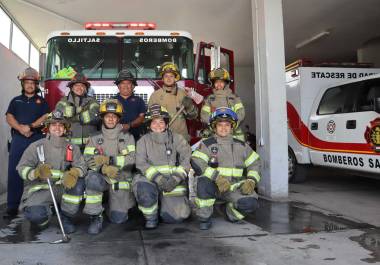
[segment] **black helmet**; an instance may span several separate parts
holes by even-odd
[[[81,83],[85,85],[87,89],[90,87],[90,83],[87,81],[87,77],[83,74],[81,73],[77,73],[71,80],[68,84],[67,87],[72,88],[74,84],[79,83]]]
[[[127,80],[131,81],[134,86],[137,86],[137,83],[135,77],[126,69],[122,69],[118,74],[117,78],[114,83],[117,85],[121,82],[125,80]]]
[[[146,114],[145,115],[145,120],[148,125],[149,126],[151,122],[154,118],[161,118],[166,122],[164,123],[169,124],[170,118],[170,116],[167,110],[163,107],[158,104],[154,104],[150,106]]]

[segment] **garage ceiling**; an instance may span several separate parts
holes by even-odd
[[[44,46],[49,32],[64,29],[82,29],[85,22],[94,21],[152,21],[157,23],[159,29],[176,30],[184,30],[191,33],[195,42],[202,41],[221,43],[223,47],[235,50],[235,58],[237,66],[253,66],[252,37],[251,0],[200,0],[184,1],[161,0],[157,1],[149,0],[130,1],[120,0],[105,0],[101,1],[85,0],[0,0],[1,2],[21,25],[37,45]],[[378,0],[283,0],[284,17],[285,49],[287,63],[299,58],[309,58],[315,61],[356,61],[356,50],[369,40],[380,35],[380,5]],[[295,45],[327,30],[330,34],[299,49],[295,49]]]

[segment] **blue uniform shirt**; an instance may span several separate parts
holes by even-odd
[[[47,103],[41,96],[35,95],[29,98],[23,94],[16,97],[12,99],[7,110],[6,114],[12,114],[18,122],[18,123],[28,125],[35,121],[39,118],[50,111]]]
[[[123,106],[123,111],[124,109],[123,115],[120,121],[121,124],[127,124],[131,122],[140,116],[140,114],[145,114],[146,110],[146,106],[144,101],[141,97],[134,95],[132,95],[126,99],[120,96],[119,92],[115,97]],[[139,127],[130,129],[130,133],[133,134],[136,140],[141,132],[141,126]]]

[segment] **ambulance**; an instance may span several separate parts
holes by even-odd
[[[151,94],[163,84],[159,77],[160,66],[163,62],[170,61],[177,64],[181,73],[181,79],[178,83],[178,87],[192,87],[201,95],[206,96],[212,92],[208,78],[209,71],[218,66],[226,68],[234,79],[234,56],[233,51],[210,43],[202,42],[194,43],[191,34],[185,31],[177,30],[158,30],[155,22],[133,21],[126,22],[89,22],[84,25],[84,29],[78,30],[61,30],[52,32],[48,35],[46,51],[41,56],[40,70],[44,77],[43,85],[45,96],[50,108],[53,109],[58,101],[69,92],[67,84],[76,73],[80,72],[87,76],[91,84],[90,92],[100,102],[118,93],[118,87],[113,83],[121,69],[127,69],[137,78],[137,85],[135,89],[135,94],[141,97],[147,103]],[[196,142],[203,126],[200,120],[188,121],[189,132],[192,137],[192,142]],[[230,86],[234,91],[234,82]]]
[[[308,62],[300,60],[286,67],[287,116],[288,120],[288,146],[289,180],[294,183],[305,181],[310,165],[337,168],[347,170],[351,172],[370,177],[380,178],[380,69],[364,67],[359,64],[330,67],[332,65],[313,66]]]

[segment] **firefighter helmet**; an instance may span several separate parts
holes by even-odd
[[[90,84],[87,80],[87,78],[84,74],[80,73],[76,73],[69,83],[68,83],[67,87],[72,88],[74,84],[81,83],[85,85],[87,90],[90,86]]]
[[[137,83],[135,78],[132,73],[128,72],[130,71],[126,69],[122,69],[118,74],[118,75],[114,83],[117,85],[122,81],[127,80],[131,81],[134,86],[137,86]]]
[[[231,81],[229,72],[226,69],[222,68],[218,68],[211,71],[210,72],[208,77],[210,82],[213,84],[216,80],[222,80],[228,83]]]
[[[64,113],[60,110],[54,110],[54,111],[50,113],[44,123],[46,128],[48,128],[50,124],[58,122],[64,125],[66,130],[68,131],[69,130],[71,125],[69,121],[65,118]]]
[[[18,79],[21,81],[28,80],[36,81],[37,85],[40,80],[40,76],[38,72],[34,69],[30,67],[28,67],[22,72],[18,75]]]
[[[99,112],[102,118],[105,114],[109,113],[113,113],[120,117],[122,116],[123,112],[123,107],[121,103],[116,99],[105,99],[100,105]]]
[[[217,108],[212,114],[209,120],[209,125],[210,123],[211,128],[215,129],[217,123],[221,121],[227,121],[231,123],[231,127],[234,129],[236,128],[238,120],[238,116],[237,115],[232,109],[224,107],[220,107],[222,108]]]
[[[175,63],[169,62],[164,62],[160,67],[160,75],[159,73],[160,78],[163,78],[164,74],[170,72],[174,74],[175,76],[175,80],[177,81],[181,79],[180,72],[178,67]]]
[[[150,125],[151,121],[155,118],[162,118],[165,122],[167,124],[169,123],[170,117],[170,116],[167,110],[163,107],[158,104],[154,104],[150,106],[145,116],[145,120],[148,124],[148,126]]]

